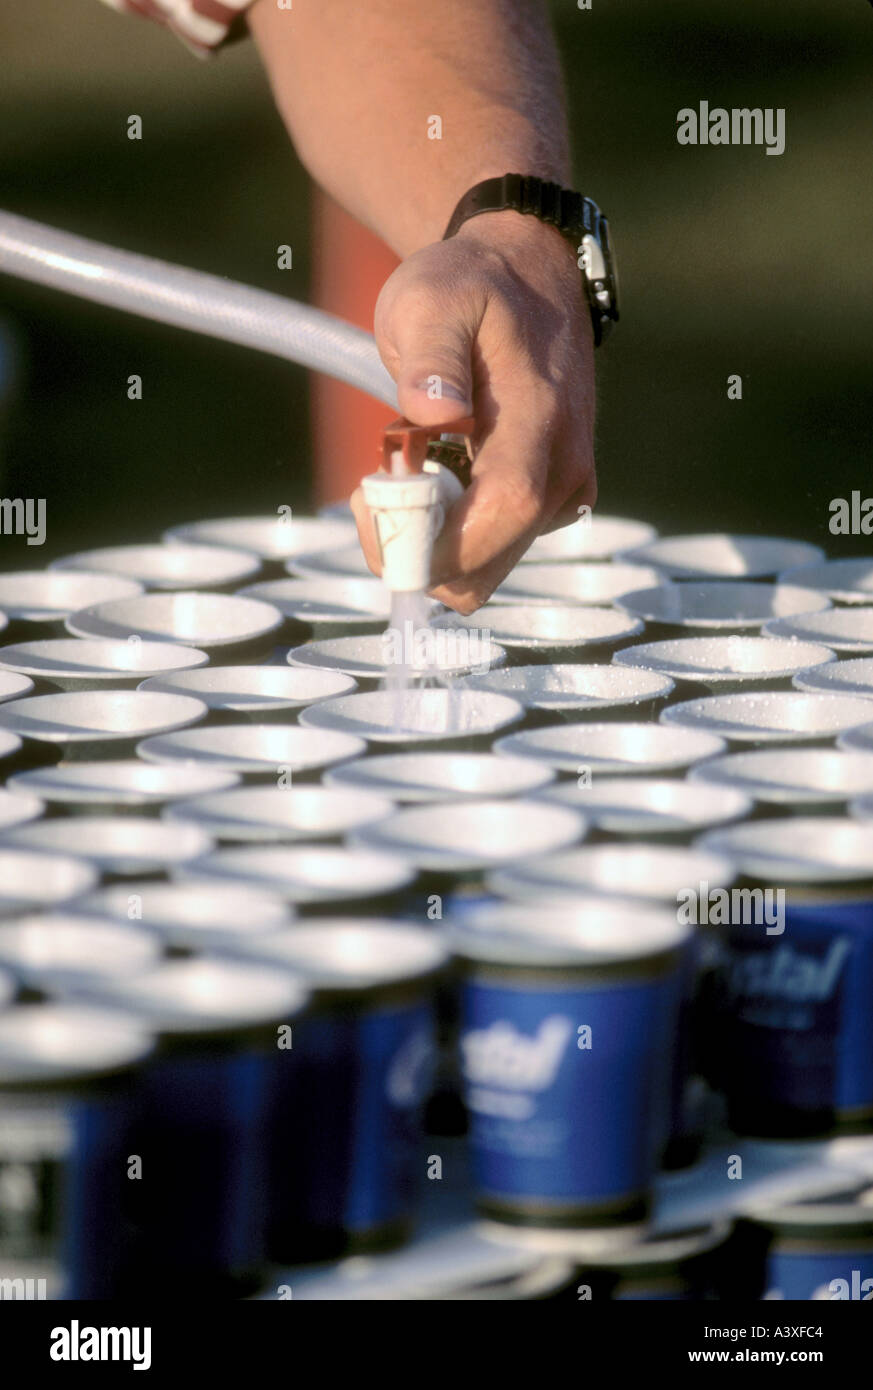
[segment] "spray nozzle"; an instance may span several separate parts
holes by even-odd
[[[425,591],[428,586],[433,542],[444,524],[446,511],[462,494],[469,477],[472,449],[470,437],[475,424],[471,417],[453,423],[451,437],[442,436],[440,426],[418,426],[400,418],[384,429],[381,444],[383,470],[362,479],[363,497],[371,512],[382,559],[384,583],[394,592]]]
[[[475,428],[475,420],[471,416],[452,423],[452,432],[446,432],[442,426],[424,426],[416,425],[401,417],[385,427],[382,438],[381,451],[384,469],[389,472],[417,473],[423,470],[428,462],[438,462],[456,474],[464,487],[470,482],[469,472],[473,457],[471,436]]]

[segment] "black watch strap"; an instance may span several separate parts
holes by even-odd
[[[591,201],[576,191],[566,189],[556,183],[544,181],[532,176],[511,173],[480,182],[464,194],[454,211],[442,239],[453,237],[466,221],[481,213],[510,210],[534,216],[559,230],[567,239],[575,241],[577,237],[596,229]]]

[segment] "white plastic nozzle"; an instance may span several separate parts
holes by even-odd
[[[392,474],[381,472],[364,477],[361,484],[365,501],[372,514],[383,567],[382,579],[392,592],[419,592],[428,590],[433,543],[443,526],[447,509],[463,494],[463,487],[455,475],[438,463],[428,460],[422,473]]]

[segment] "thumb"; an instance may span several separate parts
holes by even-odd
[[[400,413],[415,424],[448,425],[473,413],[472,351],[473,333],[449,300],[440,304],[430,290],[418,284],[393,297],[389,314],[377,319],[376,330],[377,345],[387,367],[396,381]]]

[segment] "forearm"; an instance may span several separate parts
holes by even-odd
[[[458,198],[477,181],[511,171],[531,173],[566,184],[570,182],[568,139],[559,65],[542,0],[439,0],[294,0],[293,10],[278,10],[274,0],[259,0],[250,13],[250,24],[272,83],[277,104],[302,160],[316,180],[362,222],[378,233],[403,257],[440,238]],[[429,139],[429,117],[440,117],[442,139]]]

